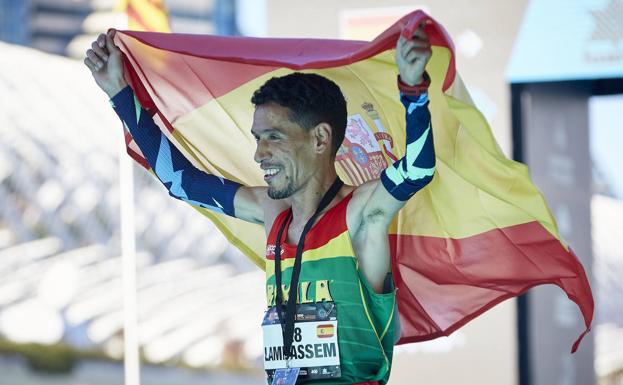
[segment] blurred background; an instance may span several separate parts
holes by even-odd
[[[191,33],[272,37],[308,37],[370,40],[405,14],[421,8],[445,26],[455,42],[458,69],[478,107],[487,118],[504,153],[529,165],[533,181],[545,193],[562,235],[582,261],[590,278],[596,303],[594,327],[574,356],[568,351],[583,326],[579,312],[557,287],[538,287],[518,299],[504,302],[445,339],[396,347],[390,385],[408,384],[621,385],[623,380],[623,249],[617,243],[623,236],[623,0],[469,0],[386,1],[358,0],[299,2],[277,0],[0,0],[0,384],[137,385],[124,380],[124,289],[122,277],[122,208],[128,194],[120,184],[121,124],[81,60],[97,34],[111,27]],[[130,213],[135,243],[137,343],[140,348],[140,384],[264,384],[260,323],[264,302],[263,274],[222,237],[211,223],[186,204],[170,198],[160,184],[141,167],[135,167],[130,188],[135,198],[123,210]]]

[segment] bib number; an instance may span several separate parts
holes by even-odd
[[[337,334],[337,310],[334,302],[320,302],[313,304],[305,304],[297,305],[294,328],[293,343],[288,360],[284,353],[282,327],[277,316],[277,311],[275,307],[271,307],[266,311],[263,322],[264,346],[264,364],[270,383],[274,383],[273,379],[277,370],[289,368],[299,368],[298,378],[305,379],[339,378],[341,376],[339,348]]]

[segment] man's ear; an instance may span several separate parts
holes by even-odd
[[[315,153],[322,153],[326,151],[331,149],[332,143],[332,130],[331,126],[327,123],[322,122],[315,126],[313,130],[315,149]]]

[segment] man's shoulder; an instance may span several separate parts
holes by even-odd
[[[355,206],[360,205],[364,205],[369,199],[376,188],[380,182],[380,179],[374,179],[366,182],[360,185],[354,187],[353,192],[352,190],[353,195],[351,201],[348,203]]]
[[[242,185],[237,191],[234,201],[236,212],[236,217],[249,222],[259,224],[263,224],[266,228],[267,234],[278,214],[290,207],[286,200],[278,200],[272,199],[267,195],[267,186],[246,186]]]

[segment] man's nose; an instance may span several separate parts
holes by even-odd
[[[257,143],[255,152],[254,156],[254,160],[258,163],[260,163],[264,160],[268,159],[270,156],[269,149],[268,151],[268,146],[266,145],[264,140],[258,140]]]

